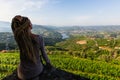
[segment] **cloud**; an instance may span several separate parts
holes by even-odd
[[[0,13],[0,19],[2,20],[6,20],[4,21],[8,20],[12,19],[10,18],[16,15],[17,14],[25,14],[26,12],[30,14],[33,14],[29,12],[31,12],[34,11],[32,12],[39,10],[46,4],[50,1],[48,0],[0,0],[0,8],[1,12]]]
[[[22,11],[29,10],[27,11],[32,10],[39,9],[43,7],[48,1],[49,0],[40,0],[36,1],[31,0],[29,1],[25,2],[27,3],[23,3],[23,5],[19,11]]]

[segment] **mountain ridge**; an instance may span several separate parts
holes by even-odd
[[[75,30],[79,31],[77,30],[82,31],[80,30],[84,31],[85,29],[85,31],[89,30],[92,31],[90,30],[95,31],[110,31],[110,32],[114,30],[115,31],[119,31],[120,29],[120,25],[101,25],[87,26],[59,26],[45,25],[33,24],[33,31],[37,30],[41,28],[42,30],[40,31],[44,30],[57,31],[62,31],[60,30],[67,31],[71,31]],[[2,21],[0,21],[0,32],[12,32],[11,27],[9,26],[11,26],[10,22]]]

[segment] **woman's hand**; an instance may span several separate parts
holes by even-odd
[[[46,68],[48,69],[52,69],[52,67],[51,63],[46,63]]]

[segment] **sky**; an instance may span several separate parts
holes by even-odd
[[[30,19],[33,24],[47,25],[60,26],[70,26],[77,25],[81,26],[98,25],[120,25],[120,0],[0,0],[0,21],[6,21],[11,22],[12,18],[16,15],[19,15],[26,16]]]

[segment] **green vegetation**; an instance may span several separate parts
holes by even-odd
[[[44,37],[45,44],[48,45],[53,45],[58,42],[62,41],[62,35],[58,32],[46,27],[44,27],[40,25],[34,25],[33,27],[35,28],[31,31],[36,34],[41,35]],[[12,50],[17,48],[17,45],[14,39],[13,33],[11,32],[0,32],[0,50],[5,50],[8,46],[9,50]]]
[[[39,29],[40,27],[38,26],[35,31],[37,30],[36,34],[42,34],[44,37],[46,45],[46,50],[48,54],[53,66],[55,66],[55,67],[72,73],[88,78],[92,80],[120,80],[120,37],[119,35],[120,33],[115,31],[110,32],[108,28],[107,29],[106,27],[107,31],[105,31],[98,27],[99,28],[97,32],[95,31],[93,31],[97,29],[96,27],[94,30],[90,29],[87,30],[83,28],[84,29],[77,27],[76,29],[72,28],[72,30],[68,28],[66,28],[66,32],[63,28],[63,30],[60,28],[61,31],[69,36],[69,38],[63,40],[61,35],[60,33],[47,28],[41,27],[42,28],[40,32]],[[17,47],[15,42],[13,41],[13,37],[11,33],[10,35],[11,35],[10,39],[9,37],[10,43],[8,44],[10,49],[16,49],[16,51],[12,50],[11,50],[6,53],[0,53],[0,79],[1,79],[7,75],[11,74],[16,68],[19,62],[19,55],[17,51]],[[2,41],[0,41],[0,50],[4,49],[6,47],[5,44],[6,44],[5,40],[4,40],[7,33],[2,33],[0,34],[1,36],[0,37]],[[81,30],[81,32],[78,31]]]
[[[113,63],[108,63],[104,61],[98,61],[87,59],[76,57],[74,57],[68,54],[51,54],[53,55],[49,55],[49,57],[52,63],[52,65],[63,70],[74,73],[75,74],[77,74],[84,77],[90,78],[92,80],[119,80],[120,74],[120,67],[119,67],[120,65],[117,65]],[[0,76],[1,76],[0,79],[1,79],[7,75],[11,73],[12,73],[13,70],[16,69],[17,66],[19,62],[19,54],[17,53],[3,53],[5,54],[0,54],[0,60],[1,58],[0,63],[1,63],[0,66],[0,73],[1,71]]]
[[[120,56],[120,40],[119,38],[113,39],[115,38],[97,38],[82,36],[74,36],[64,41],[57,43],[55,47],[59,47],[65,49],[63,50],[67,50],[67,52],[73,56],[79,57],[81,58],[85,58],[93,60],[100,60],[108,62],[113,62],[120,59],[118,59]]]

